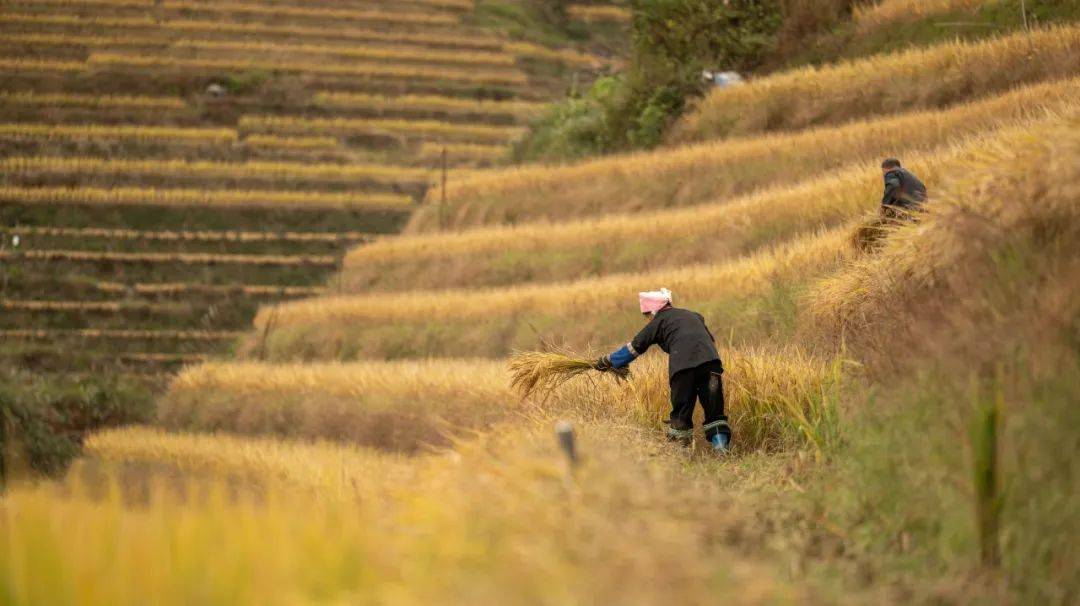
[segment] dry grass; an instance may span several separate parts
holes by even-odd
[[[180,98],[111,95],[76,94],[70,93],[39,93],[31,92],[0,92],[0,105],[36,107],[78,107],[98,110],[119,109],[143,109],[182,110],[187,104]]]
[[[859,32],[863,34],[889,26],[923,20],[929,17],[961,11],[968,11],[973,13],[984,6],[998,2],[997,0],[881,0],[877,2],[868,2],[854,6],[853,19]]]
[[[263,308],[254,321],[260,334],[266,333],[265,353],[273,359],[341,359],[444,355],[464,351],[483,356],[504,356],[515,350],[531,350],[548,342],[575,351],[588,351],[594,346],[624,342],[641,328],[633,293],[666,285],[676,293],[677,303],[702,312],[721,334],[735,333],[740,340],[755,340],[774,321],[770,301],[784,292],[777,284],[797,284],[828,272],[847,254],[847,226],[823,234],[809,236],[729,262],[591,279],[574,282],[480,290],[427,291],[327,297]],[[253,335],[244,347],[250,352],[258,341]]]
[[[159,36],[126,36],[102,35],[48,34],[33,33],[29,34],[5,33],[4,42],[32,46],[48,46],[97,48],[154,47],[159,47],[163,48],[170,45],[170,41]]]
[[[497,171],[469,180],[452,182],[448,190],[448,225],[456,228],[495,223],[516,223],[537,220],[565,220],[615,212],[637,212],[644,209],[695,205],[706,201],[743,194],[786,180],[852,162],[867,162],[887,156],[908,156],[940,146],[969,135],[1070,108],[1080,93],[1080,79],[1021,88],[995,98],[959,105],[947,110],[908,114],[795,133],[703,143],[685,147],[611,157],[563,167],[526,167]],[[429,196],[431,202],[415,213],[409,227],[410,232],[435,231],[439,225],[438,197]]]
[[[849,221],[866,212],[876,212],[882,187],[876,162],[854,166],[792,185],[780,185],[729,201],[723,200],[691,208],[611,216],[574,222],[479,228],[459,232],[392,237],[352,249],[344,260],[341,284],[346,292],[491,286],[568,280],[624,272],[654,271],[663,268],[718,261],[803,233]],[[949,148],[931,154],[905,157],[905,164],[932,187],[951,174],[965,170],[967,160],[988,145],[1025,137],[1033,124],[1027,123],[990,135],[971,137]]]
[[[295,39],[311,38],[315,43],[325,44],[327,40],[339,40],[343,42],[409,44],[425,46],[490,50],[500,50],[504,44],[500,39],[491,37],[458,35],[451,32],[414,32],[367,30],[353,27],[339,28],[293,25],[273,25],[258,23],[229,22],[217,20],[208,21],[185,19],[178,19],[159,22],[145,17],[120,17],[80,16],[53,14],[26,14],[6,13],[0,15],[0,23],[40,26],[78,27],[81,31],[92,30],[139,29],[160,30],[200,36],[223,35],[246,35],[264,38],[279,36]]]
[[[239,478],[264,485],[282,482],[288,485],[315,489],[320,497],[338,497],[351,496],[371,485],[382,486],[405,481],[412,476],[416,468],[400,455],[327,442],[296,442],[270,438],[240,437],[223,434],[173,433],[150,427],[130,427],[109,430],[91,435],[85,443],[85,455],[98,461],[120,465],[149,465],[214,476]]]
[[[782,130],[792,130],[917,109],[937,108],[983,96],[1000,93],[1020,84],[1038,82],[1076,75],[1080,57],[1080,27],[1071,26],[1011,35],[973,43],[950,42],[929,48],[919,48],[818,68],[804,68],[758,79],[746,85],[715,90],[673,127],[669,140],[680,143]]]
[[[463,430],[483,428],[515,411],[518,403],[507,386],[502,364],[492,361],[464,360],[443,360],[426,362],[379,362],[344,364],[277,365],[250,363],[211,364],[185,370],[176,378],[159,406],[159,423],[169,428],[205,431],[229,431],[248,434],[271,434],[288,437],[334,439],[392,450],[413,451],[428,446],[449,444],[448,437]]]
[[[291,136],[283,137],[271,135],[250,135],[243,138],[244,146],[256,149],[271,150],[287,150],[308,151],[329,150],[340,149],[340,144],[336,138],[327,136]]]
[[[140,311],[152,313],[164,313],[176,309],[176,305],[168,303],[156,303],[144,301],[55,301],[3,299],[0,303],[0,309],[8,311],[55,312],[79,312],[120,313],[132,311]],[[4,258],[1,252],[0,258]]]
[[[227,242],[244,243],[279,242],[302,243],[331,243],[360,242],[374,239],[372,234],[357,232],[256,232],[234,231],[156,231],[98,228],[73,228],[42,226],[16,226],[5,230],[6,233],[32,236],[57,237],[80,239],[100,239],[163,242]]]
[[[277,296],[286,297],[304,297],[317,296],[326,292],[323,287],[267,285],[235,284],[173,283],[145,283],[125,284],[113,282],[101,282],[94,285],[96,289],[102,292],[124,294],[131,292],[142,296],[211,295]]]
[[[22,252],[0,251],[0,259],[11,260],[69,261],[73,262],[120,263],[211,265],[284,266],[308,266],[337,267],[337,257],[326,255],[267,255],[188,253],[173,252],[153,253],[146,252],[138,253],[67,250],[27,250]]]
[[[89,174],[100,177],[105,175],[131,177],[146,175],[221,180],[250,178],[279,183],[302,181],[372,182],[394,184],[405,182],[426,183],[434,177],[432,171],[427,169],[369,164],[354,164],[348,165],[255,161],[239,163],[223,163],[203,161],[169,160],[105,159],[69,157],[9,157],[0,160],[0,169],[10,177],[23,174],[44,175],[70,175]]]
[[[231,129],[217,128],[187,128],[144,126],[82,124],[78,125],[64,125],[21,123],[0,123],[0,138],[12,140],[103,140],[129,141],[140,143],[228,145],[237,142],[237,132]]]
[[[310,134],[337,134],[341,136],[383,136],[388,135],[419,139],[443,139],[454,141],[480,143],[501,143],[511,141],[523,133],[524,129],[518,127],[496,126],[477,124],[464,124],[425,120],[365,119],[335,118],[322,119],[312,118],[297,118],[281,116],[242,116],[237,127],[243,132],[271,133],[305,135]]]
[[[69,73],[86,71],[87,67],[85,63],[80,61],[44,60],[35,59],[5,58],[0,57],[0,71],[24,73],[53,72]]]
[[[455,82],[478,85],[503,85],[514,86],[527,84],[527,77],[522,73],[514,70],[486,68],[482,69],[468,69],[374,62],[366,63],[357,61],[341,64],[318,62],[257,60],[253,59],[186,59],[168,56],[142,55],[96,52],[90,55],[85,64],[80,64],[80,69],[97,68],[109,68],[192,71],[241,71],[258,70],[294,74],[362,79],[395,79],[411,81],[419,79]],[[25,67],[22,71],[33,68]]]
[[[108,9],[119,8],[154,8],[187,16],[193,13],[208,13],[219,17],[236,16],[272,18],[285,17],[292,19],[310,19],[331,22],[363,22],[404,26],[456,26],[459,20],[453,15],[431,11],[422,12],[396,11],[289,5],[272,5],[240,2],[228,0],[213,3],[187,0],[165,0],[158,2],[151,0],[35,0],[33,4],[81,9],[97,7]]]
[[[587,54],[568,48],[561,48],[555,49],[526,42],[506,42],[502,48],[503,52],[511,54],[520,58],[561,63],[576,67],[588,69],[597,69],[604,64],[604,60],[596,56]]]
[[[581,423],[576,429],[586,458],[570,481],[546,423],[485,436],[460,445],[458,455],[417,459],[396,476],[399,462],[352,449],[202,437],[109,434],[100,442],[137,456],[147,453],[151,462],[176,460],[190,468],[250,469],[264,477],[282,476],[284,484],[269,484],[254,498],[241,487],[172,480],[167,476],[106,473],[98,486],[84,486],[77,472],[63,486],[21,486],[9,491],[0,505],[0,530],[7,539],[0,548],[0,578],[15,603],[64,603],[76,600],[87,605],[152,602],[162,604],[219,603],[282,604],[340,602],[411,604],[622,603],[634,606],[664,602],[705,603],[722,586],[739,586],[742,601],[749,604],[804,602],[807,596],[788,588],[771,570],[725,549],[724,532],[745,521],[734,512],[715,508],[729,482],[708,482],[686,472],[683,462],[633,429]],[[296,492],[307,469],[340,471],[340,479],[321,471],[326,485]],[[134,505],[123,498],[126,481],[147,487]],[[215,452],[229,452],[240,464],[220,461]],[[168,562],[147,572],[146,561]]]
[[[358,46],[340,46],[316,44],[291,44],[267,42],[242,41],[238,42],[193,40],[180,40],[171,46],[177,50],[210,51],[229,51],[243,54],[279,55],[291,58],[307,55],[312,55],[350,62],[357,59],[392,62],[417,62],[427,64],[448,64],[453,65],[513,67],[516,58],[510,53],[459,50],[441,50],[410,47]]]
[[[567,7],[567,12],[572,19],[583,21],[587,23],[606,22],[611,22],[627,24],[631,21],[633,16],[631,10],[623,7],[610,5],[594,5],[572,4]]]
[[[42,187],[36,188],[0,187],[0,200],[10,203],[33,205],[59,204],[140,206],[144,205],[177,207],[196,206],[219,207],[281,208],[296,210],[326,211],[336,209],[360,209],[402,211],[412,208],[413,202],[409,196],[394,194],[359,193],[303,192],[243,190],[221,190],[130,188],[89,188]],[[91,164],[91,171],[99,165]],[[44,160],[35,165],[47,164]]]
[[[434,165],[440,161],[444,150],[449,161],[497,163],[508,158],[509,152],[509,147],[505,145],[465,144],[424,142],[414,157],[418,162]]]
[[[593,363],[588,360],[554,352],[518,352],[511,355],[507,365],[510,375],[510,385],[523,399],[535,394],[549,394],[566,382],[594,369]]]
[[[968,161],[966,170],[955,172],[944,195],[932,205],[917,227],[896,229],[876,254],[855,259],[842,271],[821,281],[807,299],[811,315],[827,326],[869,326],[884,303],[950,281],[952,268],[973,265],[962,260],[988,256],[1000,242],[1032,234],[1031,239],[1061,237],[1080,224],[1076,203],[1076,185],[1080,180],[1077,161],[1080,156],[1080,115],[1074,112],[1070,117],[1031,130],[1023,136],[988,144],[981,155]],[[972,280],[971,274],[954,278]]]
[[[185,330],[139,330],[117,329],[2,329],[0,333],[0,337],[7,339],[35,339],[48,340],[64,338],[123,340],[177,340],[201,342],[210,342],[227,341],[235,339],[243,333],[227,331]]]
[[[480,116],[487,115],[508,115],[522,120],[534,117],[543,111],[545,104],[534,102],[509,100],[505,101],[484,100],[426,95],[407,95],[391,97],[365,94],[329,92],[318,92],[313,99],[315,104],[330,109],[353,110],[366,110],[378,112],[406,110],[416,112],[442,113],[452,115]]]

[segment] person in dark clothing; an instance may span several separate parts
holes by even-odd
[[[716,451],[723,452],[729,448],[732,432],[725,413],[722,380],[723,367],[714,339],[702,316],[694,311],[673,307],[670,290],[662,289],[658,291],[638,293],[641,311],[649,320],[647,325],[628,343],[618,350],[596,361],[595,368],[601,371],[613,371],[625,368],[654,344],[669,354],[668,368],[672,409],[670,414],[668,435],[671,439],[688,443],[693,435],[693,415],[696,401],[700,401],[705,415],[703,428],[707,439]]]
[[[888,158],[881,163],[885,186],[882,202],[882,215],[887,218],[910,218],[913,212],[918,211],[927,198],[927,191],[924,183],[913,174],[902,167],[900,161],[894,158]]]

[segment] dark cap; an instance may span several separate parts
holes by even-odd
[[[893,158],[887,158],[882,162],[881,166],[883,169],[896,168],[901,168],[901,163],[899,159]]]

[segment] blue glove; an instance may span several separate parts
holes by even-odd
[[[608,358],[613,368],[626,368],[630,363],[636,359],[637,354],[633,352],[629,344],[628,344],[609,355]]]

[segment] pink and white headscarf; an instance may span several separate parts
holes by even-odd
[[[646,314],[653,314],[672,303],[672,295],[670,291],[664,287],[657,291],[639,292],[639,301],[641,313]]]

